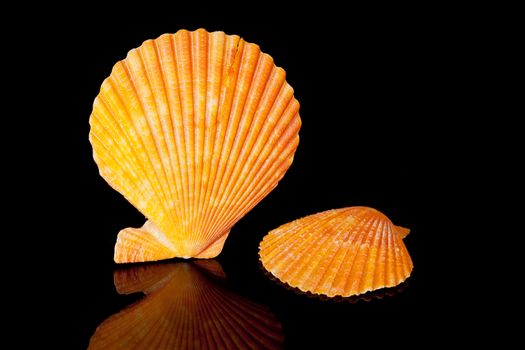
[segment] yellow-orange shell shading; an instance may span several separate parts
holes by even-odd
[[[226,287],[226,278],[219,264],[212,260],[201,260],[189,263],[183,262],[158,265],[138,266],[128,270],[115,272],[114,279],[117,290],[120,294],[143,292],[147,295],[141,300],[105,320],[97,328],[90,340],[89,349],[127,350],[140,349],[282,349],[284,339],[280,323],[268,309],[229,291]]]
[[[408,278],[413,268],[413,264],[403,241],[409,230],[395,225],[382,213],[374,209],[366,207],[349,207],[347,208],[330,210],[305,217],[283,225],[266,235],[260,245],[260,259],[265,269],[281,281],[306,292],[331,296],[340,296],[345,297],[357,295],[381,288],[396,286]]]
[[[94,104],[90,120],[91,129],[89,137],[101,176],[149,219],[143,227],[123,229],[118,235],[114,258],[117,263],[151,261],[176,257],[189,258],[212,258],[220,253],[231,227],[269,193],[274,189],[291,164],[299,141],[300,120],[298,103],[285,79],[285,70],[276,66],[270,56],[261,52],[257,45],[246,42],[238,36],[200,29],[193,32],[183,30],[144,42],[139,48],[131,50],[126,58],[115,65],[110,75],[103,83]]]

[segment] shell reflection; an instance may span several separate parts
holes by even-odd
[[[280,323],[268,309],[234,293],[226,287],[226,277],[219,263],[213,260],[197,261],[140,266],[114,272],[114,283],[119,294],[144,292],[145,298],[105,320],[96,330],[90,341],[89,349],[242,349],[273,349],[282,348],[283,336]]]

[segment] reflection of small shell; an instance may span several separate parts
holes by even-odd
[[[89,349],[251,349],[273,349],[282,348],[283,337],[280,324],[272,313],[264,307],[247,300],[227,290],[224,286],[225,275],[217,261],[206,261],[206,265],[197,262],[141,266],[116,272],[114,278],[118,292],[127,294],[142,289],[147,295],[144,299],[105,320],[97,329],[90,341]]]
[[[341,209],[331,210],[308,216],[283,225],[269,233],[260,244],[260,258],[264,268],[281,281],[306,292],[331,296],[341,296],[345,297],[361,294],[381,288],[395,286],[403,282],[410,274],[413,267],[411,259],[402,240],[409,233],[408,229],[393,225],[387,217],[375,209],[364,207],[350,207]]]
[[[269,193],[276,186],[291,164],[299,141],[298,133],[301,123],[298,103],[285,79],[285,71],[275,66],[271,57],[261,52],[257,45],[246,42],[238,36],[217,32],[209,33],[201,29],[193,32],[183,30],[144,42],[139,48],[130,51],[126,58],[115,65],[110,76],[105,80],[95,101],[90,119],[90,140],[95,160],[104,179],[149,219],[141,229],[128,228],[119,233],[115,251],[115,262],[130,262],[151,261],[177,257],[211,258],[219,254],[231,227]]]

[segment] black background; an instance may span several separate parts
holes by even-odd
[[[400,346],[418,345],[412,333],[435,343],[456,330],[452,323],[441,325],[439,333],[433,324],[443,302],[443,290],[433,284],[441,270],[438,247],[444,238],[435,216],[441,214],[441,194],[450,165],[442,167],[444,152],[453,135],[445,135],[444,130],[451,117],[446,108],[448,63],[453,57],[450,27],[451,17],[443,17],[432,9],[382,8],[355,10],[310,8],[308,14],[276,7],[254,10],[184,9],[175,7],[159,11],[137,11],[130,15],[116,16],[102,11],[83,20],[79,14],[43,24],[43,37],[32,48],[41,58],[36,67],[41,100],[37,100],[42,112],[33,130],[42,137],[41,126],[46,128],[44,143],[32,156],[35,171],[40,173],[39,189],[43,191],[34,204],[42,209],[35,220],[43,234],[37,238],[37,249],[47,257],[43,265],[52,295],[46,312],[59,313],[58,321],[52,322],[53,332],[46,333],[46,339],[58,347],[86,348],[90,337],[103,320],[141,296],[120,297],[113,287],[113,271],[119,268],[112,259],[116,235],[123,227],[140,227],[145,218],[98,175],[88,138],[91,107],[102,81],[109,75],[113,65],[145,40],[182,29],[221,30],[257,44],[283,68],[301,106],[302,125],[299,146],[292,166],[274,191],[234,226],[218,259],[234,291],[269,307],[282,323],[286,348],[302,348],[309,345],[330,348],[342,343],[350,348],[357,344]],[[416,267],[403,291],[393,296],[356,303],[325,301],[296,293],[270,280],[260,268],[257,255],[259,242],[268,231],[296,218],[330,209],[356,205],[372,206],[383,212],[396,224],[411,228],[411,234],[404,240]]]

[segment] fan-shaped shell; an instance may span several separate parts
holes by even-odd
[[[281,281],[306,292],[331,296],[341,296],[346,297],[363,293],[381,288],[395,286],[403,282],[411,273],[413,266],[412,261],[403,242],[403,238],[409,233],[408,229],[393,225],[385,215],[374,209],[365,207],[350,207],[341,209],[330,210],[305,217],[283,225],[266,235],[260,245],[260,259],[265,269]]]
[[[183,30],[144,42],[139,48],[130,51],[126,58],[115,65],[110,76],[103,83],[99,94],[96,98],[90,120],[90,141],[101,176],[149,219],[141,229],[127,228],[119,233],[115,251],[115,262],[137,262],[179,257],[211,258],[219,254],[231,227],[274,188],[290,166],[299,141],[298,132],[300,128],[299,105],[285,79],[285,71],[275,66],[271,57],[261,52],[257,45],[246,42],[237,36],[218,32],[209,33],[201,29],[193,32]]]
[[[268,309],[252,302],[228,290],[224,273],[218,262],[211,260],[190,262],[182,262],[174,264],[139,266],[121,271],[116,271],[114,275],[115,285],[119,294],[126,294],[142,291],[146,294],[145,298],[110,317],[97,327],[95,333],[90,340],[89,349],[130,349],[280,349],[284,339],[280,323]]]

